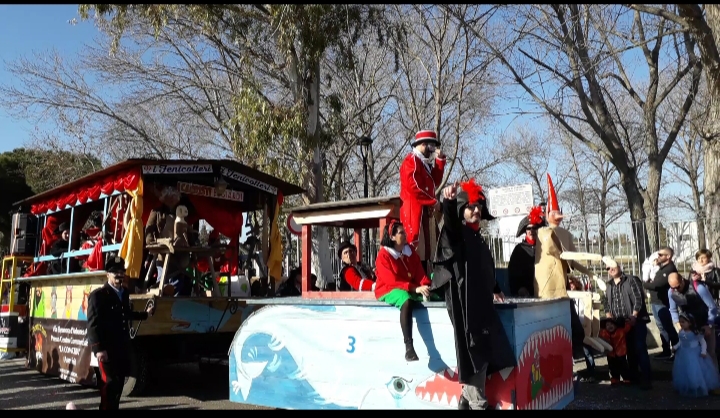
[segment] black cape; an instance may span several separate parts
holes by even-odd
[[[444,200],[443,205],[443,221],[435,257],[432,289],[445,289],[445,298],[448,311],[454,329],[459,378],[459,383],[468,383],[469,379],[486,363],[488,375],[508,367],[516,367],[516,359],[511,345],[493,303],[493,293],[501,292],[495,280],[495,266],[489,247],[479,232],[464,225],[459,218],[456,200]]]
[[[535,264],[534,251],[535,253],[534,245],[529,244],[525,239],[522,242],[515,246],[509,260],[508,267],[508,275],[509,285],[512,296],[519,296],[519,290],[523,288],[527,289],[528,295],[522,297],[534,297],[534,276]]]

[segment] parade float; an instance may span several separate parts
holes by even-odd
[[[316,204],[292,209],[290,215],[301,230],[302,262],[302,297],[248,300],[247,304],[261,306],[245,320],[236,334],[229,351],[229,388],[231,401],[287,409],[457,409],[461,391],[458,380],[453,328],[444,302],[423,302],[423,308],[413,310],[415,346],[419,361],[405,361],[397,309],[375,300],[373,292],[313,291],[311,286],[312,228],[339,227],[353,229],[356,247],[361,251],[360,230],[367,228],[382,228],[392,219],[398,219],[401,202],[398,196]],[[489,403],[498,409],[563,409],[574,397],[570,315],[571,298],[552,299],[509,299],[495,305],[517,360],[517,367],[504,369],[487,377],[486,393]]]
[[[302,189],[234,161],[220,160],[128,160],[17,203],[17,213],[13,216],[12,255],[3,261],[2,289],[4,295],[0,317],[3,321],[0,350],[27,350],[27,365],[44,374],[87,385],[93,384],[96,361],[87,344],[86,332],[88,295],[107,281],[103,268],[105,257],[117,253],[125,259],[132,310],[143,311],[154,305],[155,314],[146,320],[131,324],[132,352],[132,369],[124,388],[125,395],[143,392],[153,366],[166,363],[197,361],[199,356],[226,355],[228,346],[241,323],[257,305],[247,305],[249,273],[238,265],[239,239],[245,223],[243,214],[260,212],[265,226],[259,234],[258,265],[271,256],[271,228],[277,228],[278,197],[302,193]],[[168,186],[180,192],[183,209],[169,215],[157,242],[146,243],[144,229],[152,210],[160,205],[157,191]],[[168,265],[181,259],[182,271],[192,278],[191,292],[179,294],[168,278]],[[226,238],[203,244],[197,238],[200,219]],[[60,224],[69,233],[65,252],[50,254],[51,245],[59,239]],[[158,255],[165,261],[155,268]],[[267,278],[266,272],[260,271],[256,275]],[[281,244],[274,243],[277,253]]]

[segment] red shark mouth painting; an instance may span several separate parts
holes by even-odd
[[[573,391],[573,364],[571,335],[565,327],[559,325],[552,328],[534,333],[528,338],[518,359],[518,365],[516,369],[516,400],[518,409],[534,409],[538,410],[549,409]]]
[[[441,373],[437,373],[418,385],[415,390],[415,394],[418,398],[430,403],[444,407],[453,407],[457,408],[459,399],[461,394],[461,385],[458,380],[457,368],[447,369]]]
[[[514,409],[512,393],[516,392],[515,401],[518,409],[549,409],[572,391],[572,347],[569,332],[563,327],[558,325],[550,329],[536,332],[528,338],[518,359],[518,366],[512,369],[507,368],[488,376],[486,383],[486,394],[489,404],[498,409]],[[435,406],[443,408],[457,408],[462,389],[458,379],[457,368],[449,368],[432,376],[418,385],[415,390],[416,397]]]

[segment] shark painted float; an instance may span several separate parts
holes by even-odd
[[[414,312],[414,329],[415,349],[421,361],[406,362],[397,309],[372,301],[355,301],[350,304],[334,305],[332,301],[305,301],[298,298],[291,304],[269,305],[254,312],[243,324],[236,334],[229,353],[231,401],[285,409],[457,409],[462,386],[458,381],[453,330],[444,302],[429,303]],[[500,409],[561,409],[573,400],[569,299],[512,301],[496,305],[518,360],[517,367],[502,370],[488,377],[486,390],[489,402]]]

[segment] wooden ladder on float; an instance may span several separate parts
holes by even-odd
[[[16,280],[20,273],[20,265],[24,262],[32,263],[35,258],[26,256],[9,256],[3,258],[0,280],[0,352],[11,352],[24,351],[24,349],[18,348],[17,340],[18,328],[19,324],[26,320],[27,304],[23,305],[16,305],[17,299],[19,295],[17,295]]]

